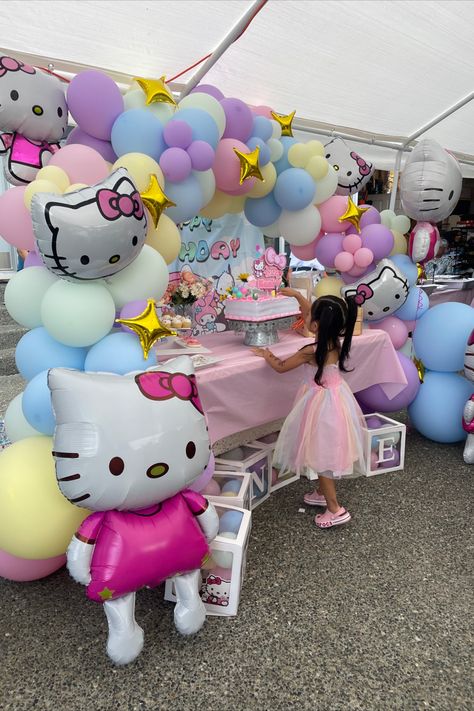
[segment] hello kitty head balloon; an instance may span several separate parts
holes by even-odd
[[[58,79],[11,57],[4,56],[0,58],[0,131],[19,133],[32,140],[49,142],[58,141],[63,138],[66,130],[68,113],[64,91]]]
[[[449,216],[453,211],[459,199],[462,185],[462,174],[458,163],[455,158],[435,141],[430,139],[423,139],[410,154],[402,173],[400,182],[401,200],[404,211],[411,218],[420,221],[436,224]]]
[[[370,321],[377,321],[389,316],[399,309],[406,301],[409,289],[408,281],[405,276],[391,260],[382,258],[375,270],[366,275],[358,281],[340,290],[344,297],[353,297],[357,305],[363,308],[364,318]]]
[[[325,156],[329,163],[337,173],[338,183],[336,193],[338,195],[348,195],[356,193],[368,182],[374,171],[374,165],[368,162],[360,156],[348,146],[342,138],[336,137],[325,145]]]
[[[146,213],[139,193],[126,169],[120,168],[97,185],[62,195],[53,195],[46,193],[37,193],[32,200],[31,211],[33,226],[39,252],[46,267],[57,276],[72,281],[87,281],[111,276],[128,266],[138,255],[144,244],[147,231]]]
[[[161,502],[189,486],[202,474],[210,459],[210,444],[205,417],[199,397],[192,362],[188,357],[182,356],[152,370],[122,376],[104,373],[87,373],[64,369],[54,369],[49,372],[48,380],[56,421],[54,452],[58,484],[63,495],[72,502],[94,511],[117,510],[138,510]]]

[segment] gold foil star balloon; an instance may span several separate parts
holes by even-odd
[[[292,123],[296,112],[295,110],[290,113],[291,114],[285,115],[278,114],[271,110],[271,114],[273,118],[281,127],[281,136],[293,136]]]
[[[249,153],[244,153],[235,148],[233,149],[240,162],[240,184],[242,185],[247,178],[254,177],[262,181],[264,180],[259,164],[259,155],[260,147],[257,145],[255,149]]]
[[[416,264],[417,268],[417,281],[419,281],[422,279],[426,279],[426,274],[425,269],[423,264],[418,263]]]
[[[159,80],[136,77],[134,79],[139,85],[145,94],[146,96],[146,105],[159,102],[173,104],[175,107],[177,104],[171,92],[165,84],[165,76],[162,76]]]
[[[340,223],[347,221],[351,223],[357,230],[360,234],[361,229],[360,226],[360,220],[362,216],[370,207],[360,208],[355,204],[350,196],[348,196],[348,206],[346,212],[338,219]]]
[[[142,313],[135,317],[123,319],[119,318],[115,321],[126,326],[137,334],[143,351],[143,355],[145,360],[147,359],[151,348],[157,341],[167,337],[177,335],[176,332],[169,329],[160,322],[156,312],[156,302],[152,299],[148,299],[146,308]]]
[[[140,193],[142,201],[149,211],[156,229],[159,219],[162,213],[166,208],[176,206],[176,203],[172,202],[166,195],[159,184],[156,175],[150,175],[150,182],[145,192]]]
[[[425,368],[423,362],[419,359],[415,357],[411,358],[417,369],[418,375],[421,384],[422,382],[423,384],[424,380]]]

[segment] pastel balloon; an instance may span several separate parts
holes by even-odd
[[[151,227],[146,238],[146,244],[160,253],[167,265],[171,264],[179,255],[181,247],[181,237],[179,229],[176,225],[166,214],[161,214],[156,230],[150,220]]]
[[[251,135],[253,126],[253,116],[249,107],[242,100],[235,98],[223,98],[220,103],[225,113],[226,120],[226,124],[223,138],[228,138],[237,139],[245,143]]]
[[[274,198],[281,208],[286,210],[293,211],[301,210],[311,204],[314,198],[315,192],[315,185],[314,181],[306,171],[300,168],[290,168],[280,173],[277,179],[274,190]]]
[[[452,372],[438,372],[426,371],[424,377],[424,381],[415,400],[411,404],[408,411],[411,424],[424,436],[439,443],[451,443],[463,441],[467,437],[462,425],[462,417],[465,403],[472,395],[472,383],[464,377]]]
[[[277,139],[270,139],[268,143],[271,151],[271,160],[274,162],[277,173],[279,174],[288,169],[292,167],[288,159],[288,152],[291,147],[297,143],[297,139],[293,137],[287,136],[283,136],[277,142],[282,146],[282,155],[278,160],[274,158],[273,141]]]
[[[117,157],[109,140],[102,140],[87,133],[77,125],[68,136],[66,143],[66,145],[77,144],[88,146],[98,153],[107,161],[113,163]]]
[[[19,393],[10,403],[5,413],[4,421],[6,434],[11,443],[30,437],[41,436],[42,433],[30,425],[24,414],[22,405],[23,393]]]
[[[289,211],[283,210],[278,221],[278,225],[281,231],[281,235],[293,246],[303,246],[312,242],[321,230],[321,219],[319,211],[313,204],[297,211]]]
[[[402,271],[407,278],[410,286],[411,287],[415,285],[417,281],[418,277],[418,270],[417,265],[413,263],[411,259],[406,255],[400,254],[396,254],[391,257],[391,261]]]
[[[394,240],[393,235],[389,228],[382,224],[371,224],[363,228],[360,235],[363,243],[363,247],[370,249],[374,255],[374,259],[377,261],[386,257],[389,255],[394,245]]]
[[[429,298],[425,291],[417,287],[410,287],[407,298],[405,302],[396,312],[396,316],[404,321],[411,321],[420,319],[423,314],[429,309]]]
[[[362,247],[362,241],[360,237],[356,234],[348,234],[343,240],[342,246],[344,250],[353,254]]]
[[[237,534],[240,528],[243,517],[243,512],[236,510],[227,511],[220,517],[219,524],[219,532],[231,532]]]
[[[408,244],[407,240],[403,234],[392,229],[392,233],[394,238],[394,246],[389,256],[396,255],[406,255],[408,251]]]
[[[203,141],[194,141],[187,147],[187,153],[191,161],[192,167],[194,170],[203,171],[209,170],[213,165],[215,157],[215,152],[209,144]]]
[[[380,217],[381,223],[390,229],[392,224],[392,220],[394,220],[396,216],[394,211],[389,209],[385,209],[387,210],[383,210],[380,214]]]
[[[87,184],[83,183],[72,183],[64,192],[64,194],[74,192],[76,192],[85,188],[89,187]]]
[[[288,153],[288,160],[291,166],[298,168],[304,168],[308,162],[309,158],[306,148],[306,144],[302,143],[295,143],[289,148]]]
[[[27,268],[35,266],[39,266],[44,267],[43,262],[40,256],[37,251],[29,251],[24,261],[24,268]]]
[[[474,327],[474,310],[470,305],[454,302],[449,302],[436,305],[428,310],[420,317],[413,334],[413,342],[417,356],[429,370],[460,372],[464,366],[464,357],[469,336]]]
[[[240,162],[238,157],[235,153],[234,148],[243,153],[248,153],[248,147],[243,143],[235,139],[224,138],[220,140],[216,150],[213,169],[216,179],[216,185],[218,189],[224,192],[231,193],[241,188],[245,188],[245,192],[249,192],[253,187],[255,182],[255,178],[250,176],[241,187],[240,182]]]
[[[123,96],[125,112],[132,109],[142,109],[150,113],[164,125],[173,117],[175,109],[176,108],[168,103],[160,102],[154,102],[148,105],[146,103],[146,96],[143,90],[139,87],[137,83],[133,82],[129,91]]]
[[[145,109],[138,108],[125,111],[115,121],[112,129],[111,140],[114,151],[119,156],[129,153],[144,153],[155,160],[159,160],[161,153],[167,148],[163,138],[163,127],[159,119],[151,112]]]
[[[220,496],[221,490],[219,483],[215,479],[211,478],[207,483],[201,490],[201,494],[208,496]]]
[[[54,183],[50,181],[42,179],[36,179],[30,183],[26,186],[24,194],[24,202],[27,209],[30,209],[32,199],[36,193],[40,193],[45,192],[51,194],[62,194],[62,190]]]
[[[268,140],[267,144],[270,151],[270,159],[273,163],[277,163],[282,157],[284,152],[284,148],[280,140],[273,138]],[[291,167],[290,165],[287,167]]]
[[[344,196],[334,195],[325,202],[319,205],[319,209],[321,216],[322,227],[324,231],[330,233],[339,232],[343,232],[352,224],[345,220],[341,222],[339,218],[346,212],[348,205],[348,199]]]
[[[206,142],[214,148],[217,146],[220,135],[217,124],[213,117],[206,111],[198,108],[178,108],[174,115],[174,120],[182,120],[188,123],[192,129],[192,141],[201,140]]]
[[[410,218],[404,215],[396,215],[391,221],[391,229],[400,233],[403,235],[407,234],[409,232],[411,223]]]
[[[329,165],[327,173],[325,177],[317,181],[314,202],[318,206],[322,203],[326,202],[331,196],[333,196],[337,188],[338,181],[337,174],[333,167]],[[341,230],[341,227],[336,228]]]
[[[117,85],[109,76],[102,72],[94,70],[87,70],[79,73],[70,82],[67,92],[67,100],[69,111],[81,129],[90,135],[102,140],[109,140],[114,122],[124,109],[123,98]]]
[[[5,290],[5,305],[8,312],[15,321],[26,328],[33,328],[42,325],[41,307],[43,299],[49,288],[58,282],[57,278],[44,267],[32,267],[18,272],[9,280]]]
[[[213,85],[207,84],[198,84],[195,88],[191,90],[190,94],[195,93],[204,93],[208,94],[213,97],[219,101],[223,99],[224,95],[221,90]]]
[[[340,252],[335,256],[334,263],[335,268],[339,271],[344,272],[348,272],[354,265],[354,257],[351,253],[347,252]]]
[[[84,183],[90,185],[97,183],[105,179],[109,173],[109,169],[107,163],[101,155],[95,150],[88,146],[76,144],[73,144],[62,147],[61,150],[54,154],[49,163],[50,166],[56,166],[63,169],[68,176],[70,183]]]
[[[149,185],[151,176],[155,175],[161,187],[164,188],[165,182],[162,171],[157,161],[144,153],[127,153],[118,158],[113,165],[113,169],[115,170],[121,167],[125,168],[131,177],[137,189],[140,193],[145,191]]]
[[[397,412],[410,405],[416,397],[420,387],[420,383],[417,368],[411,359],[401,353],[396,353],[407,380],[407,384],[403,390],[393,398],[389,399],[381,386],[377,384],[358,392],[358,399],[368,408],[378,412],[387,413]]]
[[[52,440],[48,437],[32,437],[14,443],[3,452],[0,458],[0,548],[13,556],[42,560],[64,554],[75,531],[88,512],[73,505],[62,495],[57,484],[52,451]]]
[[[55,419],[51,404],[51,400],[47,382],[48,371],[44,370],[33,378],[28,384],[23,394],[22,403],[23,414],[30,425],[39,432],[45,435],[53,435],[55,424]]]
[[[192,127],[185,121],[177,119],[172,119],[164,126],[163,136],[167,145],[171,147],[177,147],[185,149],[192,143]]]
[[[252,137],[247,140],[247,144],[249,151],[254,151],[258,145],[259,151],[259,166],[262,167],[268,164],[271,159],[271,153],[270,149],[266,143],[262,139],[258,137]]]
[[[0,234],[3,239],[14,247],[21,249],[31,250],[35,250],[35,243],[31,217],[30,213],[25,204],[25,192],[27,188],[23,185],[6,190],[0,197]]]
[[[53,339],[44,327],[37,327],[26,333],[17,344],[15,355],[15,359],[18,370],[25,380],[30,380],[43,371],[53,367],[63,367],[81,370],[83,369],[87,351],[83,348],[73,348],[65,345]]]
[[[36,180],[45,180],[53,183],[63,192],[69,187],[70,183],[69,179],[65,171],[56,166],[48,165],[43,168],[39,170],[36,176]]]
[[[318,235],[315,240],[308,244],[303,246],[292,246],[291,250],[294,256],[303,261],[312,261],[316,256],[316,247],[321,237],[322,236]]]
[[[264,197],[255,199],[249,198],[245,201],[244,212],[246,217],[251,224],[261,227],[274,223],[279,217],[282,211],[282,209],[275,199],[272,192]]]
[[[272,110],[271,107],[263,105],[258,105],[260,106],[251,106],[252,113],[258,116],[262,116],[268,118],[266,119],[270,119]],[[278,123],[273,121],[272,121],[272,123]]]
[[[313,291],[314,296],[317,298],[324,296],[331,295],[341,297],[341,288],[345,285],[340,278],[333,276],[324,276],[316,286]]]
[[[169,280],[169,276],[165,261],[161,255],[149,245],[145,245],[136,259],[124,270],[105,280],[105,285],[112,296],[117,309],[121,309],[127,302],[144,299],[152,298],[159,301],[165,292]],[[91,342],[97,341],[107,333],[103,334]]]
[[[390,316],[385,319],[369,324],[370,328],[384,331],[388,334],[395,349],[397,350],[403,347],[408,338],[408,328],[405,322],[394,316]]]
[[[66,557],[64,554],[42,560],[33,560],[11,555],[5,551],[0,550],[0,577],[17,582],[25,582],[37,580],[48,576],[58,570],[66,564]]]
[[[371,249],[366,247],[362,247],[354,253],[354,262],[356,266],[365,269],[373,263],[374,259],[374,255]]]
[[[155,351],[151,349],[147,358],[144,360],[142,347],[136,334],[119,332],[107,335],[91,347],[86,357],[84,369],[88,372],[108,372],[122,375],[135,371],[145,370],[155,365],[157,361]]]
[[[216,190],[214,195],[210,201],[199,211],[202,216],[214,219],[221,217],[228,212],[231,203],[232,197],[226,193]]]
[[[169,199],[174,202],[177,206],[168,208],[166,214],[177,224],[189,219],[198,214],[200,210],[204,205],[204,197],[197,174],[191,173],[187,178],[178,183],[167,182],[165,186],[165,192]]]
[[[263,180],[256,180],[252,189],[248,194],[248,198],[254,198],[263,197],[272,191],[274,187],[277,178],[277,174],[274,166],[271,161],[261,168]]]
[[[343,249],[344,236],[339,233],[330,233],[322,236],[316,247],[316,259],[324,266],[330,268],[335,268],[335,261],[336,257]]]
[[[194,171],[193,175],[196,179],[200,187],[202,195],[202,204],[204,205],[208,203],[212,198],[215,193],[216,188],[215,177],[213,172],[210,168],[209,170],[198,171]]]
[[[173,147],[165,150],[160,157],[160,165],[166,180],[177,183],[183,181],[190,175],[192,168],[191,159],[187,152],[181,148]]]
[[[257,136],[263,140],[268,141],[272,136],[273,127],[269,119],[262,115],[256,115],[253,119],[252,136]]]
[[[224,132],[226,125],[226,115],[219,98],[206,92],[198,92],[194,91],[179,101],[179,109],[186,108],[196,108],[204,111],[211,116],[217,125],[219,138],[221,138]]]
[[[319,156],[312,156],[306,164],[305,167],[306,170],[316,182],[324,179],[328,174],[329,168],[329,164],[327,160],[323,157]]]

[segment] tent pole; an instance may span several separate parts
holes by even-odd
[[[209,58],[203,63],[201,67],[191,78],[184,87],[180,95],[180,99],[184,98],[201,80],[216,63],[222,55],[239,36],[259,9],[266,4],[267,0],[254,0],[250,6],[242,16],[228,32],[214,50]]]
[[[402,155],[404,150],[400,149],[397,153],[395,164],[393,181],[392,188],[390,196],[390,200],[389,209],[393,211],[395,210],[396,196],[397,198],[398,183],[400,171]]]
[[[403,146],[407,146],[408,144],[433,127],[474,99],[474,92],[471,92],[447,109],[422,126],[405,139]]]

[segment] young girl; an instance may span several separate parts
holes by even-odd
[[[363,459],[362,427],[364,423],[362,412],[349,387],[341,375],[341,371],[347,372],[345,366],[349,353],[358,308],[352,300],[347,302],[335,296],[323,296],[311,305],[309,329],[316,335],[315,343],[304,347],[285,361],[281,361],[267,349],[257,348],[252,349],[256,355],[264,358],[275,371],[282,373],[304,365],[304,382],[298,393],[295,403],[282,428],[275,449],[274,462],[281,472],[291,471],[302,473],[319,474],[319,487],[313,492],[304,496],[306,505],[325,507],[326,511],[315,518],[316,525],[320,528],[328,528],[348,522],[351,518],[350,513],[339,504],[336,493],[335,480],[352,474],[355,463]]]

